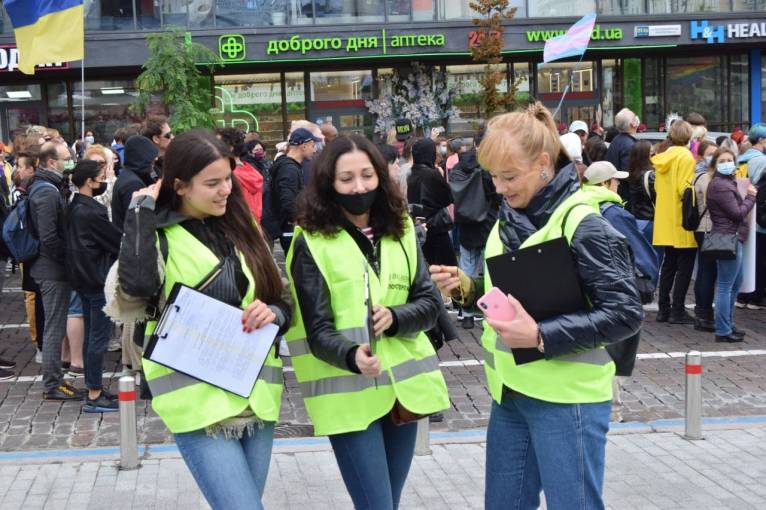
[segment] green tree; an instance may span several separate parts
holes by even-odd
[[[497,87],[506,79],[506,73],[495,69],[496,65],[502,63],[502,51],[504,47],[503,35],[505,28],[503,23],[513,18],[517,9],[508,7],[509,0],[475,0],[470,3],[470,8],[478,14],[472,21],[477,28],[471,47],[472,59],[476,62],[485,64],[483,76],[478,80],[482,88],[480,92],[479,110],[481,117],[487,119],[497,112],[515,107],[518,86],[525,78],[511,79],[510,90],[506,93],[498,91]]]
[[[131,107],[133,111],[144,114],[153,97],[159,95],[170,110],[172,127],[174,131],[180,132],[199,127],[213,128],[214,124],[210,111],[212,107],[212,93],[211,79],[213,68],[221,62],[217,55],[201,44],[192,42],[190,34],[178,27],[170,27],[164,31],[147,35],[147,43],[150,55],[142,67],[143,71],[136,80],[136,85],[139,95],[135,104]]]

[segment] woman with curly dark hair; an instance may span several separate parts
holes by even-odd
[[[316,435],[329,435],[343,479],[356,508],[397,508],[414,450],[417,419],[449,407],[447,390],[435,352],[424,331],[434,326],[441,304],[416,240],[413,225],[407,214],[404,198],[389,176],[386,163],[374,145],[362,136],[340,136],[322,152],[312,169],[312,177],[300,204],[296,228],[287,261],[296,305],[294,324],[286,336],[296,376]]]

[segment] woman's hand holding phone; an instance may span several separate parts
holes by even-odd
[[[482,311],[484,311],[487,322],[499,336],[505,345],[511,348],[536,348],[538,344],[539,325],[526,311],[519,301],[509,294],[505,297],[499,289],[494,288],[477,301]],[[487,308],[482,307],[481,303],[485,303]],[[503,302],[498,295],[502,296]]]

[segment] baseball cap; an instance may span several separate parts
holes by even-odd
[[[397,141],[405,141],[411,137],[413,133],[413,129],[412,124],[410,120],[405,118],[400,118],[395,122],[396,138]]]
[[[584,121],[580,120],[575,120],[570,124],[568,132],[573,133],[577,131],[582,131],[586,133],[588,132],[588,127],[586,123]]]
[[[316,142],[320,142],[320,139],[314,136],[308,129],[304,128],[296,128],[290,135],[288,141],[290,145],[301,145],[308,142],[312,141]]]
[[[629,172],[618,171],[613,164],[607,161],[598,161],[589,166],[584,173],[585,178],[589,184],[599,184],[611,179],[624,179],[629,176]]]

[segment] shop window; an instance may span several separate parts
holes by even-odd
[[[51,128],[57,129],[65,140],[73,140],[74,136],[71,131],[70,118],[67,103],[67,90],[65,82],[47,83],[47,97],[48,101],[47,120],[47,126]]]
[[[608,15],[624,15],[645,14],[645,0],[602,0],[597,3],[598,13]]]
[[[733,0],[733,11],[762,11],[766,10],[766,0]]]
[[[134,103],[138,93],[132,80],[115,80],[113,81],[86,81],[84,94],[82,90],[82,82],[78,81],[73,83],[73,113],[77,128],[74,136],[78,137],[81,135],[79,126],[82,113],[82,102],[84,97],[85,109],[85,126],[87,130],[93,130],[97,143],[110,144],[117,129],[124,127],[131,123],[140,122],[144,118],[128,109]],[[164,113],[161,108],[155,109],[149,107],[147,114]]]
[[[524,104],[529,103],[532,99],[533,93],[531,89],[532,81],[530,78],[529,69],[529,64],[525,62],[512,64],[513,75],[516,85],[516,94],[515,99],[518,104]]]
[[[600,86],[601,108],[601,119],[597,119],[602,126],[612,126],[614,123],[614,117],[616,106],[622,103],[619,97],[615,98],[619,89],[619,80],[618,61],[613,59],[605,59],[601,61],[602,74],[602,78]]]
[[[447,20],[456,19],[472,19],[477,17],[478,13],[469,6],[475,0],[438,0],[438,6],[439,18]],[[515,18],[526,17],[526,0],[511,0],[507,3],[509,8],[517,8]]]
[[[529,8],[529,17],[552,17],[581,16],[596,11],[596,4],[595,0],[536,0],[528,2]]]
[[[215,0],[215,18],[217,27],[271,26],[280,26],[286,24],[286,2],[270,0]]]
[[[314,5],[316,17],[316,23],[321,24],[344,23],[380,23],[384,21],[384,0],[314,0]]]
[[[643,71],[644,115],[642,119],[650,131],[659,130],[661,123],[664,127],[664,110],[661,84],[663,83],[663,68],[658,58],[645,58]]]
[[[161,24],[162,11],[160,8],[160,2],[156,2],[155,0],[135,0],[138,28],[147,30],[159,28]]]
[[[571,81],[570,93],[591,96],[594,90],[593,76],[594,74],[594,62],[583,62],[578,65],[573,62],[571,63],[550,63],[538,66],[537,78],[538,80],[538,94],[545,100],[555,99],[554,98],[558,99]]]
[[[766,55],[763,55],[761,59],[761,117],[762,119],[766,118]]]
[[[84,4],[85,8],[85,31],[99,31],[134,30],[134,21],[133,0],[93,0]]]
[[[372,135],[372,117],[368,112],[365,102],[372,99],[372,70],[355,70],[351,71],[319,72],[310,74],[310,95],[311,99],[310,112],[310,120],[318,123],[331,121],[340,132]]]
[[[667,58],[667,112],[675,112],[683,116],[691,112],[698,112],[704,116],[707,122],[708,130],[715,131],[723,130],[725,121],[724,114],[725,97],[723,87],[723,72],[722,57],[715,56]]]
[[[748,84],[749,67],[748,54],[731,55],[729,58],[729,68],[728,93],[724,96],[730,101],[729,106],[728,124],[724,126],[724,131],[731,131],[735,126],[739,126],[746,130],[750,125],[750,115],[749,111],[750,105],[749,82]]]
[[[9,142],[18,134],[23,133],[29,125],[37,125],[42,124],[43,120],[42,114],[41,87],[38,83],[28,85],[20,85],[0,86],[0,141]]]
[[[307,119],[305,98],[304,73],[300,72],[295,72],[291,73],[285,73],[285,88],[287,100],[287,115],[288,123],[285,130],[285,136],[289,130],[290,123],[295,120]]]
[[[389,22],[406,22],[410,20],[410,16],[412,4],[411,0],[385,0],[387,12],[387,18]]]
[[[484,73],[484,64],[474,64],[446,66],[448,87],[456,87],[457,93],[453,103],[460,111],[460,118],[449,118],[447,131],[450,136],[457,135],[472,135],[476,128],[475,124],[482,119],[480,107],[480,94],[482,87],[479,81]],[[508,93],[507,73],[507,64],[497,64],[492,69],[506,74],[506,78],[501,81],[497,87],[498,92],[504,94]]]
[[[240,129],[246,133],[251,132],[257,132],[261,134],[261,139],[269,145],[282,141],[284,129],[282,110],[282,91],[280,74],[276,73],[226,76],[215,76],[215,107],[213,111],[217,127],[232,127]]]
[[[649,14],[660,14],[664,13],[673,14],[697,12],[729,12],[731,8],[730,0],[649,0],[648,4],[649,10]]]
[[[642,75],[641,59],[632,58],[622,60],[622,74],[623,106],[628,108],[643,119],[643,108]],[[644,118],[641,123],[646,123]]]

